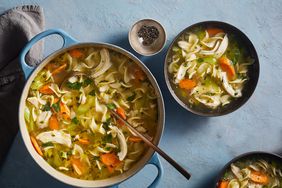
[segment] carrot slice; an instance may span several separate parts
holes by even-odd
[[[137,142],[141,142],[143,140],[139,137],[133,136],[130,136],[128,139],[129,141],[137,143]]]
[[[48,94],[49,95],[54,93],[53,90],[50,89],[50,85],[52,84],[48,83],[50,84],[43,85],[39,90],[40,93],[44,94]]]
[[[119,107],[120,108],[117,108],[116,112],[124,119],[126,119],[125,110],[123,108]]]
[[[89,140],[88,139],[84,139],[80,138],[77,140],[82,144],[86,145],[90,144]]]
[[[218,185],[218,188],[227,188],[229,183],[229,181],[220,181]]]
[[[110,166],[107,166],[108,171],[111,173],[115,172],[114,171],[114,167]]]
[[[76,58],[80,58],[84,55],[81,51],[77,49],[74,49],[70,51],[69,52],[71,56],[71,57]]]
[[[114,168],[120,164],[120,162],[116,154],[112,153],[105,153],[107,154],[102,154],[100,157],[100,158],[102,162],[102,163],[106,165],[109,172],[112,173],[114,172]]]
[[[46,66],[47,69],[51,72],[57,68],[59,66],[57,64],[53,63],[48,63]]]
[[[54,114],[50,117],[49,122],[49,128],[52,130],[58,130],[59,128],[59,123],[57,118],[55,114]]]
[[[142,81],[145,80],[146,77],[144,72],[139,68],[136,68],[134,71],[134,75],[135,79]]]
[[[64,119],[69,120],[70,118],[70,112],[68,108],[64,103],[60,102],[60,113]]]
[[[235,69],[232,63],[227,57],[224,56],[218,59],[218,61],[220,66],[223,71],[227,73],[228,79],[230,80],[234,79],[235,75],[236,75],[235,70]]]
[[[207,31],[209,35],[209,36],[213,36],[219,33],[223,33],[225,32],[221,29],[217,28],[208,28]]]
[[[183,89],[189,90],[192,89],[197,85],[195,81],[193,80],[188,79],[184,79],[179,82],[179,87]]]
[[[43,156],[43,152],[42,152],[38,143],[36,139],[32,136],[30,136],[31,141],[35,149],[39,155]]]
[[[57,103],[59,100],[59,98],[54,98],[53,104]]]
[[[116,155],[113,153],[106,153],[104,154],[103,154],[100,156],[102,163],[106,165],[107,166],[109,166],[114,167],[118,165],[120,161],[119,160],[117,156],[118,155]]]
[[[73,168],[78,175],[80,175],[84,174],[87,170],[87,169],[86,165],[82,163],[80,159],[77,159],[73,157],[71,159],[71,163]]]
[[[52,75],[54,75],[59,73],[63,71],[67,66],[67,65],[65,62],[64,64],[60,66],[53,71],[52,70]]]
[[[264,185],[267,185],[269,181],[269,179],[267,175],[261,172],[256,171],[252,171],[250,177],[251,180],[256,183]]]

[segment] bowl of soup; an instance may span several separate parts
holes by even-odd
[[[30,154],[40,167],[53,177],[67,184],[84,187],[105,187],[117,185],[136,173],[148,163],[153,164],[158,167],[159,173],[153,184],[156,185],[159,181],[162,174],[162,168],[153,150],[147,147],[145,143],[110,113],[110,109],[115,111],[134,126],[140,132],[152,140],[157,145],[159,141],[164,127],[164,106],[161,92],[155,79],[147,68],[134,56],[121,48],[110,44],[100,43],[80,43],[61,30],[47,30],[33,38],[23,50],[20,57],[23,70],[27,79],[21,98],[19,109],[20,130],[25,144]],[[64,45],[62,49],[56,51],[43,60],[36,68],[29,67],[24,60],[26,54],[33,44],[51,34],[58,34],[64,38]]]
[[[242,106],[252,95],[257,85],[259,74],[259,60],[255,49],[252,43],[244,33],[232,25],[223,22],[213,21],[205,21],[190,26],[185,29],[174,39],[169,48],[165,60],[164,71],[166,83],[170,92],[176,101],[184,108],[193,113],[204,116],[217,116],[230,113]]]
[[[282,183],[282,160],[281,156],[275,154],[264,152],[250,152],[241,155],[235,158],[228,163],[222,170],[219,175],[217,179],[215,188],[237,188],[244,187],[249,188],[247,187],[262,188],[269,187],[276,188],[281,187]]]

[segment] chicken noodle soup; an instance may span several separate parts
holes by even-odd
[[[182,35],[172,48],[171,57],[169,61],[168,71],[170,74],[170,81],[176,94],[182,101],[191,106],[198,106],[207,107],[213,110],[224,106],[228,104],[233,100],[242,96],[242,91],[246,82],[248,81],[248,66],[253,64],[253,60],[248,55],[247,51],[243,45],[238,42],[237,38],[232,35],[227,33],[223,30],[216,28],[210,28],[204,29],[200,27]]]
[[[218,182],[218,188],[280,188],[282,185],[282,166],[272,161],[261,159],[254,159],[250,160],[245,160],[236,162],[231,164],[230,168],[226,171],[220,182]]]
[[[77,178],[90,180],[103,179],[120,174],[130,169],[133,164],[138,161],[145,151],[146,146],[141,139],[129,131],[123,123],[112,116],[109,109],[114,109],[120,116],[128,121],[140,132],[152,138],[155,136],[158,117],[158,109],[155,91],[145,74],[132,60],[125,56],[112,50],[88,47],[89,48],[74,49],[60,55],[47,64],[37,75],[31,84],[26,102],[25,112],[24,116],[32,143],[35,149],[51,166],[65,174]]]

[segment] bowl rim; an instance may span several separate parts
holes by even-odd
[[[134,22],[131,26],[128,33],[128,40],[131,47],[135,52],[141,55],[148,57],[152,56],[157,54],[163,50],[165,46],[167,38],[167,36],[165,28],[158,20],[150,18],[143,18],[145,19],[141,19]],[[162,47],[158,50],[152,53],[148,53],[146,54],[139,51],[135,48],[132,42],[131,33],[136,24],[141,23],[139,22],[143,22],[145,21],[154,22],[158,24],[162,29],[163,30],[164,40],[162,44]]]
[[[153,87],[157,91],[158,113],[158,126],[155,133],[154,142],[157,146],[160,142],[163,134],[165,123],[165,107],[163,97],[158,83],[155,78],[151,72],[141,60],[128,51],[118,46],[111,44],[107,43],[95,42],[79,42],[64,48],[57,50],[49,55],[40,62],[40,64],[35,67],[33,71],[27,79],[21,95],[19,106],[19,110],[18,114],[19,118],[19,125],[21,136],[24,142],[25,146],[35,162],[48,174],[58,180],[69,185],[80,187],[104,187],[113,186],[119,184],[138,173],[149,161],[152,157],[155,152],[152,148],[148,148],[148,149],[138,161],[127,171],[119,175],[104,179],[98,180],[84,180],[72,177],[65,174],[61,172],[54,168],[43,159],[35,150],[30,140],[30,137],[24,118],[25,101],[32,82],[40,70],[53,59],[69,50],[79,48],[85,47],[89,47],[106,48],[122,54],[131,59],[135,63],[144,71]]]
[[[220,180],[224,174],[227,168],[229,168],[231,164],[245,158],[248,158],[257,155],[262,155],[262,156],[267,158],[268,157],[273,157],[277,159],[277,160],[281,160],[281,164],[282,162],[282,156],[278,154],[272,152],[260,151],[251,151],[249,152],[243,153],[239,155],[236,156],[224,165],[221,169],[216,177],[215,181],[214,185],[215,184],[214,188],[217,188],[217,184]]]
[[[167,50],[164,63],[164,75],[166,84],[169,91],[178,104],[188,111],[194,114],[204,117],[214,117],[226,115],[235,111],[244,105],[250,98],[253,94],[257,86],[259,78],[260,71],[260,67],[259,58],[256,50],[253,44],[247,35],[242,31],[236,27],[228,23],[220,21],[212,20],[208,20],[210,21],[203,21],[192,24],[185,28],[174,37]],[[258,61],[254,62],[257,64],[257,78],[254,82],[254,89],[250,91],[249,96],[247,97],[236,106],[230,110],[212,113],[207,113],[197,110],[194,109],[185,104],[175,93],[171,86],[168,73],[168,64],[169,54],[172,49],[172,48],[175,43],[184,33],[188,31],[192,28],[199,26],[208,26],[209,24],[213,24],[224,25],[239,33],[240,33],[240,35],[244,37],[249,44],[252,49],[254,53],[254,58]]]

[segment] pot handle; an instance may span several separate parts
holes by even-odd
[[[149,164],[151,164],[157,167],[158,171],[157,177],[154,180],[148,187],[149,188],[155,188],[157,187],[159,183],[161,178],[162,178],[163,174],[163,168],[161,164],[157,154],[155,152],[154,154],[148,163]],[[115,185],[108,188],[118,188],[119,186],[119,184]]]
[[[158,185],[163,175],[163,168],[159,159],[158,155],[155,152],[154,154],[148,163],[149,164],[151,164],[157,167],[158,171],[157,177],[154,180],[148,187],[149,188],[156,188]]]
[[[21,52],[19,56],[20,63],[26,79],[27,78],[35,68],[30,66],[26,63],[25,58],[26,55],[29,51],[33,45],[43,38],[48,36],[51,35],[56,34],[60,35],[63,39],[63,44],[62,48],[64,48],[73,44],[77,43],[78,41],[69,35],[64,31],[60,29],[49,29],[38,34],[29,41],[25,46]]]

